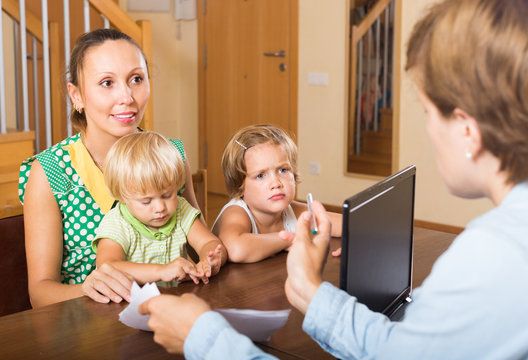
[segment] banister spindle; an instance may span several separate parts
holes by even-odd
[[[84,17],[84,32],[89,32],[90,30],[90,5],[88,0],[84,0],[84,11],[83,9]]]
[[[107,17],[105,17],[102,13],[101,16],[103,20],[103,25],[105,29],[109,29],[110,27],[110,22]]]
[[[69,0],[63,0],[63,11],[64,33],[64,61],[66,69],[67,70],[68,65],[70,61],[70,29],[69,6]],[[65,101],[66,107],[66,115],[67,119],[66,123],[67,127],[67,134],[69,138],[72,134],[72,125],[70,120],[69,122],[69,118],[71,110],[71,105],[68,93],[66,92],[66,97]]]
[[[27,62],[26,27],[26,19],[25,4],[25,0],[19,0],[20,26],[20,49],[21,53],[22,79],[22,89],[23,111],[23,131],[30,131],[29,125],[28,94],[28,77]]]
[[[3,46],[3,30],[2,31],[2,36],[0,36],[0,133],[4,135],[7,131],[6,122],[7,124],[6,113],[5,87],[4,61]],[[0,29],[3,29],[3,22],[2,20],[3,14],[0,14]],[[0,0],[0,9],[2,9],[2,0]]]
[[[380,17],[378,17],[375,22],[376,48],[375,51],[375,79],[373,100],[374,104],[374,112],[373,121],[374,131],[378,131],[378,105],[379,83],[378,78],[379,80],[380,60]]]
[[[388,58],[389,44],[388,40],[389,20],[389,16],[388,7],[386,7],[384,11],[384,38],[383,61],[383,79],[382,92],[383,90],[382,99],[382,108],[387,108],[387,88],[388,66]]]
[[[355,154],[358,155],[361,153],[361,104],[363,81],[363,36],[357,44],[358,48],[358,57],[357,80],[357,95],[356,108],[355,135],[356,139],[355,144]]]
[[[42,8],[42,19],[43,41],[43,64],[44,80],[45,110],[45,118],[46,140],[46,147],[50,147],[52,145],[51,118],[50,80],[49,57],[49,42],[48,19],[48,11],[47,0],[42,0],[41,4]]]
[[[40,142],[39,131],[40,127],[39,120],[39,103],[38,90],[38,73],[37,67],[38,63],[37,44],[37,40],[35,36],[31,34],[32,46],[32,55],[31,57],[32,61],[33,77],[32,81],[33,85],[33,118],[35,129],[35,148],[37,152],[40,150]]]

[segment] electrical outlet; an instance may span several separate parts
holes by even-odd
[[[316,162],[310,162],[309,165],[309,173],[313,175],[319,175],[320,173],[320,164]]]

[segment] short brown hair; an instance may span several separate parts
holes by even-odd
[[[244,188],[244,182],[247,172],[244,156],[247,149],[260,144],[270,143],[281,146],[285,151],[293,173],[295,182],[299,183],[299,177],[297,161],[297,146],[288,134],[283,130],[274,126],[265,124],[259,124],[245,127],[237,131],[228,141],[224,150],[222,158],[222,167],[227,191],[230,197],[239,198],[243,194]]]
[[[71,53],[70,60],[66,76],[66,83],[71,83],[76,87],[80,89],[80,80],[86,54],[91,48],[101,45],[107,40],[111,40],[115,41],[120,40],[124,40],[137,47],[144,59],[148,71],[148,62],[145,54],[137,42],[130,37],[130,36],[115,29],[97,29],[83,34],[77,39]],[[84,110],[79,112],[72,108],[70,115],[70,120],[75,129],[85,131],[87,124]]]
[[[181,188],[185,182],[185,168],[183,160],[176,147],[166,138],[156,132],[144,131],[126,135],[117,140],[108,153],[105,160],[104,176],[106,185],[110,193],[116,200],[123,201],[135,193],[145,194],[151,191],[161,192],[173,187],[177,190]]]
[[[478,122],[482,136],[482,147],[500,160],[500,170],[507,173],[509,182],[518,183],[528,179],[528,2],[524,0],[447,0],[432,6],[424,17],[415,25],[408,43],[406,70],[417,69],[418,85],[445,118],[450,118],[456,108],[465,111]]]

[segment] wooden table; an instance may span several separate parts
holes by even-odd
[[[0,359],[66,359],[155,359],[182,358],[181,356],[171,355],[153,341],[151,333],[129,328],[118,321],[118,313],[125,308],[127,304],[98,304],[87,298],[83,297],[36,309],[0,317]],[[189,282],[182,284],[176,288],[160,289],[163,293],[180,294],[187,292],[192,292],[207,300],[213,308],[248,308],[260,310],[277,310],[291,308],[284,293],[284,282],[286,278],[286,253],[282,253],[264,261],[254,264],[226,264],[209,285],[195,285]],[[328,359],[333,358],[321,349],[301,328],[303,316],[294,308],[286,325],[275,333],[269,342],[258,345],[264,350],[282,359]],[[429,272],[434,261],[450,244],[455,235],[425,229],[415,228],[414,286],[419,286]],[[340,259],[329,257],[324,274],[324,279],[338,285]],[[332,239],[331,249],[339,247],[339,239]]]

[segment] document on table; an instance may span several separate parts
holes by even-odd
[[[277,330],[283,327],[288,319],[291,309],[272,311],[263,311],[244,309],[214,309],[226,319],[235,330],[249,337],[252,341],[263,342],[268,341],[273,333]]]
[[[214,309],[226,319],[235,330],[247,336],[254,341],[268,341],[274,332],[284,326],[292,309],[273,311],[262,311],[246,309]],[[127,326],[146,331],[152,331],[148,326],[148,321],[151,315],[145,315],[139,314],[138,309],[139,305],[149,299],[160,294],[158,289],[156,283],[149,283],[140,288],[138,284],[134,281],[131,291],[131,299],[130,303],[119,315],[119,320]]]
[[[131,291],[131,299],[130,303],[119,315],[119,320],[127,326],[147,331],[152,331],[147,325],[150,315],[143,315],[138,312],[139,305],[149,299],[160,294],[159,290],[155,283],[147,283],[141,289],[136,282],[134,282]]]

